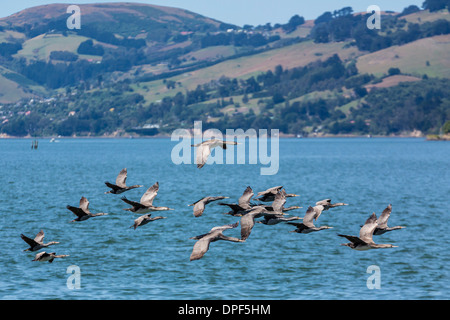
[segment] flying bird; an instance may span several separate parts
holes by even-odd
[[[257,197],[260,197],[254,199],[263,202],[267,202],[274,201],[275,199],[276,194],[278,194],[281,190],[284,187],[282,186],[276,186],[263,191],[257,193]],[[285,193],[285,197],[296,197],[300,195],[294,194],[286,194],[286,191]]]
[[[129,204],[133,207],[124,209],[124,210],[137,213],[147,213],[151,211],[161,211],[174,210],[167,207],[159,207],[153,205],[153,201],[158,193],[159,188],[159,184],[157,181],[155,184],[148,188],[141,198],[139,202],[132,201],[127,199],[126,197],[122,197],[121,200],[128,204]]]
[[[321,215],[323,211],[330,210],[328,209],[333,208],[341,206],[346,206],[349,204],[343,203],[336,203],[332,204],[331,201],[331,199],[326,199],[316,202],[316,205],[313,207],[316,212],[315,220],[317,220],[320,215]]]
[[[243,240],[236,238],[223,235],[223,231],[237,227],[239,223],[237,221],[236,223],[212,228],[208,233],[190,238],[191,239],[198,240],[194,246],[190,257],[190,261],[201,259],[208,250],[211,242],[214,242],[219,240],[223,240],[235,242],[244,242]]]
[[[134,220],[134,224],[129,228],[135,227],[133,228],[135,229],[140,226],[142,226],[150,222],[161,219],[165,219],[166,217],[159,216],[155,217],[151,217],[151,213],[140,216],[139,218],[138,218]]]
[[[73,212],[77,217],[77,218],[69,222],[79,221],[83,221],[88,219],[92,217],[107,215],[107,213],[96,213],[94,214],[89,211],[89,201],[83,196],[80,200],[79,207],[76,207],[68,205],[67,204],[66,208]]]
[[[229,198],[230,197],[221,196],[213,197],[207,196],[209,197],[205,197],[192,204],[188,205],[189,206],[194,206],[193,211],[194,216],[196,217],[200,217],[203,213],[205,209],[205,206],[211,202],[215,201]]]
[[[404,226],[400,226],[388,227],[387,224],[389,218],[392,210],[392,206],[390,203],[383,211],[377,221],[377,226],[374,231],[373,235],[381,235],[387,232],[391,231],[405,228]]]
[[[250,199],[252,198],[254,194],[252,189],[249,185],[245,190],[242,195],[239,199],[237,204],[219,203],[219,205],[228,206],[232,210],[225,214],[229,214],[235,216],[240,216],[244,212],[251,209],[253,207],[250,203]]]
[[[52,263],[55,258],[61,258],[70,256],[68,255],[56,255],[55,252],[49,253],[43,252],[37,253],[34,259],[32,261],[46,262],[47,261],[50,263]]]
[[[205,164],[208,158],[211,153],[211,150],[216,147],[222,147],[220,148],[225,149],[227,148],[227,144],[230,145],[236,145],[239,143],[232,141],[225,141],[217,139],[212,139],[196,144],[190,146],[193,147],[198,147],[197,151],[196,160],[197,168],[202,168]]]
[[[302,223],[287,222],[289,223],[287,224],[293,225],[297,227],[295,230],[289,232],[305,233],[303,234],[305,234],[309,233],[326,229],[330,229],[333,227],[326,226],[316,227],[313,222],[314,219],[316,219],[317,212],[315,211],[313,207],[309,206],[303,219]]]
[[[258,218],[266,214],[268,214],[273,215],[273,214],[269,212],[263,207],[259,206],[258,206],[253,207],[253,208],[243,215],[242,215],[240,220],[241,222],[241,238],[242,240],[246,240],[250,235],[253,228],[255,224],[255,218]]]
[[[37,251],[41,249],[42,248],[47,247],[54,244],[58,244],[59,242],[52,241],[44,244],[43,242],[44,236],[44,232],[45,231],[41,230],[40,231],[33,240],[32,239],[22,234],[21,233],[21,238],[31,247],[23,251]]]
[[[372,212],[372,215],[366,220],[365,224],[361,227],[359,237],[347,235],[338,234],[338,236],[343,237],[350,241],[350,243],[345,243],[341,245],[350,247],[352,249],[362,251],[373,249],[398,247],[391,244],[376,244],[373,240],[373,234],[378,225],[376,214]]]
[[[125,168],[120,171],[116,179],[115,185],[109,182],[105,182],[106,186],[107,186],[113,190],[106,192],[105,193],[119,194],[132,189],[136,188],[143,187],[143,185],[140,185],[126,186],[127,173],[127,169]]]

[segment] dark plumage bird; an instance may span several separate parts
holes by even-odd
[[[120,194],[126,191],[136,188],[143,187],[143,185],[140,185],[126,186],[127,173],[127,169],[125,168],[120,171],[116,179],[115,185],[109,182],[105,182],[106,186],[107,186],[113,190],[111,190],[107,192],[104,193]]]
[[[392,210],[392,206],[390,203],[383,211],[377,221],[377,226],[374,231],[373,235],[381,235],[387,232],[391,231],[405,228],[404,226],[400,226],[388,227],[387,224],[389,218]]]
[[[229,214],[235,216],[240,216],[244,212],[251,209],[252,207],[250,203],[250,199],[252,198],[254,194],[252,189],[249,185],[245,190],[243,194],[239,199],[237,204],[219,203],[219,205],[228,206],[232,210],[225,214]]]
[[[142,226],[150,222],[161,219],[165,219],[166,217],[159,216],[155,217],[151,217],[151,213],[140,216],[139,218],[138,218],[134,220],[134,224],[129,228],[135,227],[133,228],[135,229],[140,226]]]
[[[107,213],[98,213],[94,214],[89,211],[89,201],[84,197],[83,196],[80,200],[79,207],[75,207],[68,205],[65,207],[74,213],[74,214],[78,217],[70,222],[79,221],[83,221],[88,219],[92,217],[107,215]]]
[[[162,207],[154,206],[153,201],[158,193],[159,187],[158,181],[149,188],[147,190],[141,198],[139,202],[132,201],[127,199],[125,196],[120,199],[133,207],[129,208],[124,209],[124,210],[133,212],[138,213],[147,213],[151,211],[161,211],[174,210],[167,207],[160,206]]]
[[[43,242],[44,236],[44,232],[42,229],[36,236],[34,239],[29,238],[22,234],[21,233],[21,238],[31,247],[23,251],[36,251],[41,249],[42,248],[47,247],[54,244],[58,244],[59,242],[52,241],[44,244]]]
[[[341,245],[347,246],[355,250],[363,251],[371,249],[386,248],[398,247],[391,244],[378,244],[374,243],[373,238],[373,234],[378,225],[377,218],[374,212],[366,221],[364,225],[361,227],[359,237],[347,235],[338,234],[339,237],[344,237],[351,242],[342,244]]]
[[[190,261],[201,259],[208,250],[211,242],[214,242],[219,240],[223,240],[235,242],[243,242],[243,240],[236,238],[223,235],[223,231],[237,227],[239,223],[237,222],[234,224],[230,224],[222,226],[212,228],[208,233],[190,238],[191,239],[198,240],[194,246],[190,257]]]
[[[217,139],[213,139],[198,143],[200,144],[190,145],[193,147],[198,147],[196,157],[197,168],[202,168],[205,164],[208,158],[211,153],[211,150],[216,147],[222,147],[220,148],[225,149],[227,148],[227,144],[230,145],[236,145],[239,143],[232,141],[225,141]]]
[[[257,200],[264,202],[270,202],[275,200],[275,196],[280,192],[283,187],[284,186],[277,186],[268,189],[264,191],[258,192],[257,197],[260,197],[254,199]],[[286,194],[285,192],[285,197],[296,197],[300,195],[294,194]]]
[[[189,206],[194,206],[193,211],[194,216],[196,217],[200,217],[203,213],[205,209],[205,206],[211,202],[215,201],[230,198],[228,197],[222,196],[219,196],[215,197],[205,197],[192,204],[188,205]]]
[[[47,261],[50,263],[52,263],[55,258],[61,258],[70,256],[68,255],[56,255],[55,252],[49,253],[43,252],[37,253],[34,259],[32,261],[46,262]]]
[[[333,227],[326,226],[316,227],[313,222],[314,219],[316,219],[317,213],[314,209],[313,207],[309,206],[304,217],[303,216],[303,221],[302,223],[298,223],[288,222],[288,224],[296,226],[298,228],[290,232],[304,233],[304,234],[322,230],[326,229],[330,229]]]

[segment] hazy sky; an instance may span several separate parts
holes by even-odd
[[[424,0],[330,0],[136,0],[128,2],[137,2],[183,8],[214,19],[241,26],[245,24],[256,25],[264,24],[268,22],[273,24],[278,23],[285,23],[295,14],[305,17],[305,19],[313,19],[317,17],[325,11],[331,11],[345,7],[350,6],[357,12],[366,11],[367,7],[371,5],[378,5],[383,11],[387,10],[400,11],[404,8],[412,4],[421,7]],[[87,3],[112,2],[127,2],[124,0],[71,0],[1,0],[0,17],[5,17],[14,13],[30,7],[52,3],[82,4]]]

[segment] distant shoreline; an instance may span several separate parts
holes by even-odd
[[[295,135],[290,135],[282,134],[277,138],[284,139],[312,139],[335,138],[364,138],[368,139],[375,138],[410,138],[425,139],[428,141],[450,141],[449,137],[445,136],[444,137],[440,137],[436,135],[429,135],[427,136],[407,134],[399,135],[331,135],[327,134],[314,136],[310,136],[304,137],[305,136],[298,137]],[[53,139],[57,140],[76,139],[171,139],[171,135],[138,136],[114,136],[110,135],[106,136],[60,136],[62,137],[49,136],[36,137],[26,136],[20,137],[18,136],[0,135],[0,139],[18,139],[41,140],[49,140]],[[208,136],[203,138],[208,139]]]

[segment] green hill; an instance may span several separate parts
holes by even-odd
[[[147,125],[158,125],[160,133],[169,133],[174,128],[191,126],[194,120],[201,120],[219,128],[236,127],[277,127],[287,134],[400,134],[418,130],[435,134],[449,117],[447,96],[438,90],[446,91],[445,82],[450,77],[449,50],[450,20],[448,10],[429,11],[416,8],[407,14],[385,13],[382,18],[383,28],[379,31],[366,29],[366,13],[354,13],[350,7],[326,12],[315,20],[306,21],[296,15],[287,23],[242,28],[182,9],[133,3],[81,4],[82,26],[80,30],[67,30],[67,4],[54,4],[30,8],[0,20],[0,96],[1,110],[0,132],[12,135],[93,135],[128,134]],[[393,105],[379,106],[373,97],[391,93],[391,86],[406,94],[410,90],[419,90],[421,95],[409,105],[413,116],[401,129],[381,125],[378,120],[385,110],[403,109]],[[431,95],[439,98],[427,123],[418,121],[422,101]]]

